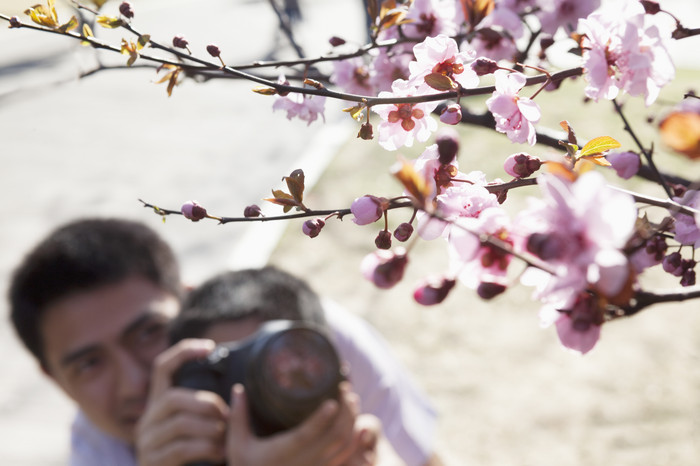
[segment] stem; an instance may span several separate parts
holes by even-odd
[[[635,302],[632,306],[624,308],[624,316],[632,316],[645,308],[655,304],[674,302],[681,302],[687,300],[700,298],[700,287],[694,287],[681,291],[651,292],[640,291],[635,294]]]
[[[629,133],[644,156],[650,168],[656,176],[658,182],[662,186],[669,198],[673,197],[672,192],[665,179],[656,166],[652,157],[651,152],[647,151],[638,138],[622,111],[622,108],[615,98],[612,101],[616,111],[622,120],[625,126],[624,129]]]

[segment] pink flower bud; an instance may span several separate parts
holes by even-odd
[[[504,170],[510,175],[516,178],[525,178],[530,176],[535,172],[541,168],[541,160],[538,158],[525,153],[519,153],[509,156],[504,163]]]
[[[330,46],[336,47],[345,44],[346,42],[345,40],[339,37],[335,36],[334,36],[329,39]]]
[[[606,155],[606,159],[610,162],[617,175],[624,179],[628,179],[637,174],[641,165],[640,156],[634,152],[615,152]]]
[[[394,236],[398,241],[403,242],[407,241],[411,236],[414,230],[413,226],[409,223],[404,222],[397,227],[394,232]]]
[[[259,217],[262,215],[261,208],[257,205],[253,204],[253,205],[246,206],[244,210],[244,217],[249,218],[254,218]]]
[[[386,289],[391,288],[403,278],[404,271],[408,261],[405,249],[397,247],[395,251],[382,250],[378,250],[366,256],[361,263],[361,270],[364,277],[375,284],[379,288]]]
[[[134,17],[134,12],[132,7],[130,3],[125,1],[120,4],[119,9],[120,13],[126,18],[130,19]]]
[[[188,48],[189,43],[188,42],[183,36],[174,36],[172,40],[173,47],[185,49]]]
[[[311,219],[304,222],[302,226],[302,232],[311,238],[315,238],[320,232],[325,225],[325,221],[319,218],[314,218],[316,219]]]
[[[195,222],[201,220],[207,216],[207,212],[205,208],[200,205],[195,201],[188,201],[183,204],[181,208],[181,212],[185,218]]]
[[[681,254],[678,252],[674,252],[663,258],[662,265],[664,271],[672,275],[676,276],[680,276],[683,274],[684,270],[682,266],[682,262],[683,260]]]
[[[481,298],[485,300],[489,300],[501,294],[506,290],[506,286],[498,283],[483,282],[478,285],[477,289],[477,293]]]
[[[390,249],[392,241],[391,236],[391,232],[385,230],[381,230],[375,239],[375,244],[378,249]]]
[[[220,57],[221,53],[219,47],[213,44],[209,44],[211,45],[207,45],[206,49],[209,54],[213,57]]]
[[[451,104],[442,111],[440,115],[440,121],[446,124],[455,125],[461,122],[462,116],[461,106],[457,104]]]
[[[352,220],[358,225],[366,225],[377,221],[384,213],[386,201],[385,199],[370,195],[366,195],[354,200],[351,206],[351,211],[355,218]]]
[[[499,67],[496,61],[483,57],[479,57],[471,64],[472,70],[479,76],[481,76],[493,73],[499,69]]]
[[[420,304],[427,306],[438,304],[442,302],[453,288],[456,282],[454,279],[443,277],[428,277],[419,284],[413,293],[414,300]]]
[[[459,148],[459,135],[456,130],[449,128],[443,128],[436,136],[436,142],[438,149],[439,160],[442,165],[451,164],[456,159]]]
[[[21,27],[22,24],[20,20],[17,16],[12,16],[9,21],[9,28],[17,28]]]

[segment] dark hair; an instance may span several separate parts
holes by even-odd
[[[105,285],[116,283],[133,276],[140,276],[179,298],[181,288],[178,265],[173,251],[152,229],[138,222],[118,219],[83,219],[62,226],[52,232],[32,250],[27,255],[14,273],[9,290],[12,322],[19,337],[27,348],[44,365],[46,361],[40,330],[40,322],[45,309],[57,301],[73,294],[92,290]]]
[[[277,319],[300,320],[325,328],[325,320],[321,303],[318,296],[306,282],[275,267],[269,266],[259,269],[249,269],[222,273],[208,280],[185,297],[180,313],[171,324],[170,336],[173,343],[182,339],[201,337],[213,324],[220,322],[227,322],[252,318],[264,321]]]

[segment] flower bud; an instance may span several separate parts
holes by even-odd
[[[17,28],[21,27],[22,24],[20,20],[17,16],[12,16],[9,21],[9,28]]]
[[[441,164],[446,165],[451,163],[456,159],[459,148],[459,135],[453,128],[443,128],[436,136],[436,142],[438,149],[439,160]]]
[[[357,137],[362,139],[365,140],[369,140],[373,139],[373,128],[371,124],[369,123],[366,123],[362,124],[359,132],[358,133]]]
[[[254,218],[262,216],[261,208],[257,205],[253,204],[253,205],[246,206],[244,210],[244,217],[249,218]]]
[[[302,232],[311,238],[315,238],[320,232],[325,225],[325,221],[319,218],[314,218],[316,219],[311,219],[304,222],[302,226]]]
[[[451,104],[442,111],[440,115],[440,121],[446,124],[455,125],[461,122],[462,116],[461,106],[458,104]]]
[[[345,44],[346,42],[345,40],[339,37],[335,36],[334,36],[329,39],[330,46],[335,47]]]
[[[200,205],[195,201],[188,201],[183,204],[181,208],[181,212],[185,218],[195,222],[201,220],[207,216],[207,212],[205,208]]]
[[[131,19],[134,17],[134,12],[132,7],[130,3],[126,1],[125,1],[120,4],[119,8],[119,12],[126,18]]]
[[[496,61],[483,57],[479,57],[471,64],[472,70],[478,75],[476,76],[481,76],[493,73],[499,69],[499,67]]]
[[[420,304],[427,306],[438,304],[444,301],[444,300],[456,283],[454,279],[443,277],[428,277],[420,283],[418,287],[415,289],[413,294],[414,300]]]
[[[628,152],[614,152],[606,155],[606,159],[610,162],[617,175],[624,179],[628,179],[637,174],[641,165],[640,156],[634,152],[626,151]]]
[[[413,226],[409,223],[404,222],[399,225],[394,231],[394,236],[398,241],[403,242],[407,241],[411,236],[414,230]]]
[[[378,288],[387,289],[392,287],[402,279],[408,260],[405,249],[401,248],[397,248],[394,252],[386,250],[378,250],[366,256],[361,263],[361,270],[364,277],[375,284]]]
[[[392,244],[391,233],[387,230],[381,230],[375,239],[375,244],[378,249],[390,249]]]
[[[683,274],[680,282],[681,286],[685,287],[690,286],[694,286],[696,283],[696,274],[695,270],[691,269],[687,269]]]
[[[670,274],[675,276],[679,276],[683,275],[684,270],[683,265],[683,260],[681,254],[678,252],[674,252],[663,258],[662,265],[664,271]]]
[[[211,45],[207,45],[206,49],[209,54],[213,57],[220,57],[221,53],[219,47],[213,44],[209,44]]]
[[[385,199],[370,195],[366,195],[354,200],[351,206],[351,211],[354,216],[353,222],[359,225],[366,225],[375,222],[383,215],[386,201]]]
[[[506,286],[501,284],[489,282],[481,282],[477,288],[477,293],[481,298],[485,300],[489,300],[501,294],[506,290]]]
[[[510,175],[516,178],[525,178],[530,176],[535,172],[541,168],[541,160],[538,158],[525,153],[519,153],[509,156],[504,163],[504,170]]]
[[[178,48],[187,49],[189,44],[187,40],[182,36],[174,36],[172,40],[172,43],[174,47]]]

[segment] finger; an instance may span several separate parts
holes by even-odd
[[[225,401],[215,393],[206,391],[195,391],[190,389],[174,387],[168,390],[161,396],[153,400],[149,408],[142,418],[142,423],[148,425],[160,422],[178,413],[183,412],[188,413],[202,417],[212,418],[216,420],[225,420],[228,416],[229,408]]]
[[[324,453],[329,460],[329,464],[335,464],[329,459],[346,457],[353,451],[354,428],[357,415],[357,408],[358,400],[357,395],[352,392],[349,384],[344,382],[339,386],[340,392],[338,413],[329,427],[318,440],[319,444],[324,448]]]
[[[149,451],[148,455],[144,456],[139,456],[139,466],[179,466],[197,461],[205,461],[219,464],[225,459],[224,452],[224,446],[222,442],[214,443],[207,439],[197,438],[185,438],[169,443],[162,448]]]
[[[172,386],[172,378],[176,371],[186,362],[195,359],[204,357],[214,349],[215,344],[212,340],[198,339],[185,339],[172,346],[156,357],[153,369],[149,394],[149,399],[154,399],[163,394],[166,390]]]
[[[178,413],[165,421],[152,431],[146,440],[150,446],[157,449],[179,439],[203,439],[208,440],[215,444],[223,445],[225,440],[226,425],[224,421],[220,419],[214,419],[210,417],[203,417],[187,413]]]

